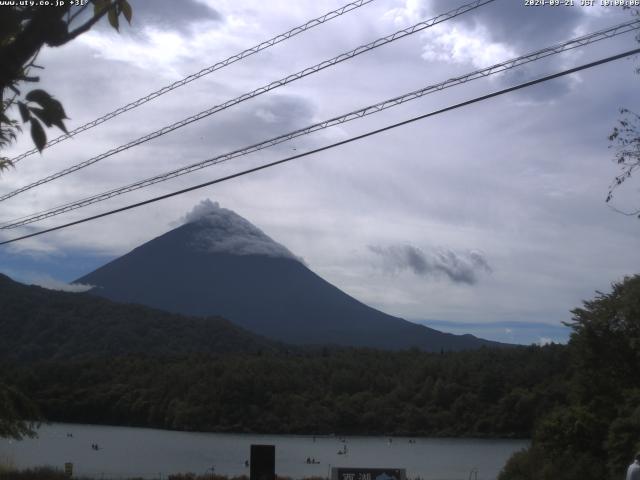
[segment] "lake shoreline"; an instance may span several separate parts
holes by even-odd
[[[328,478],[332,467],[357,468],[405,468],[409,479],[466,478],[472,469],[479,469],[484,480],[494,480],[512,454],[529,446],[529,440],[379,436],[287,435],[211,433],[65,423],[41,424],[37,438],[11,442],[7,440],[0,441],[0,458],[8,459],[8,463],[18,469],[23,469],[46,465],[62,469],[65,463],[73,463],[75,476],[93,478],[117,478],[168,479],[169,474],[192,472],[199,475],[213,473],[231,478],[249,474],[250,447],[254,444],[274,444],[276,451],[276,471],[279,477],[297,479],[313,477]],[[310,457],[317,463],[306,463]]]
[[[227,434],[244,435],[267,436],[279,435],[300,437],[335,438],[347,437],[354,438],[372,438],[377,437],[400,438],[420,438],[485,440],[516,440],[529,441],[531,437],[524,437],[516,435],[491,434],[481,435],[454,435],[441,432],[419,433],[404,432],[391,434],[376,432],[359,433],[341,432],[324,433],[302,432],[278,431],[265,432],[256,430],[243,429],[239,430],[228,429],[216,430],[180,429],[164,428],[139,424],[132,424],[120,423],[121,424],[91,422],[92,423],[79,423],[70,421],[54,420],[41,421],[41,425],[51,425],[56,424],[103,427],[113,427],[132,428],[166,432],[175,432],[209,434]]]

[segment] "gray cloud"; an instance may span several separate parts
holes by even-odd
[[[180,130],[176,135],[169,135],[159,139],[151,145],[160,154],[169,146],[179,146],[182,156],[192,156],[197,160],[226,152],[257,143],[289,132],[313,123],[315,107],[311,101],[304,97],[296,95],[281,94],[253,99]],[[203,110],[238,95],[240,92],[225,92],[225,95],[210,99],[203,105],[198,105],[196,110]],[[309,140],[305,137],[275,148],[290,150],[292,145],[299,146],[305,145]],[[190,111],[185,111],[185,116],[193,114],[192,106]]]
[[[535,45],[546,44],[567,38],[583,21],[585,16],[581,8],[573,8],[529,7],[520,1],[507,0],[497,1],[492,4],[474,10],[473,14],[459,16],[453,21],[469,28],[484,27],[488,33],[491,41],[503,43],[525,50],[532,50]],[[444,12],[452,8],[450,0],[433,0],[428,4],[428,9],[431,14],[438,12]]]
[[[194,240],[194,247],[217,253],[226,253],[236,255],[261,255],[288,258],[300,261],[284,246],[276,242],[255,226],[231,210],[221,208],[217,202],[206,199],[197,204],[183,219],[185,223],[198,223],[203,228]]]
[[[518,98],[536,102],[543,102],[555,99],[571,92],[575,81],[570,77],[563,77],[552,80],[551,82],[536,85],[511,93]],[[500,87],[504,88],[523,83],[566,68],[566,66],[562,65],[559,59],[555,59],[547,69],[543,70],[536,66],[523,66],[503,73],[500,80]]]
[[[596,29],[597,20],[583,8],[540,8],[524,6],[523,2],[497,1],[473,11],[471,15],[462,15],[443,25],[444,33],[426,32],[423,36],[426,41],[424,48],[424,58],[433,58],[460,63],[464,60],[476,66],[485,66],[564,41]],[[575,52],[553,57],[508,71],[496,77],[498,85],[503,88],[564,69],[575,62],[567,59],[576,56]],[[571,92],[575,85],[575,79],[564,77],[542,86],[535,86],[515,92],[511,96],[530,103],[542,103],[557,99]],[[450,8],[449,2],[436,0],[423,6],[421,13],[431,15]],[[613,18],[607,25],[615,23]]]
[[[204,22],[220,22],[224,20],[220,12],[196,0],[157,0],[129,0],[133,13],[131,25],[120,29],[120,32],[135,35],[145,35],[141,28],[152,27],[161,30],[172,30],[184,34],[190,33],[193,24]],[[93,13],[92,9],[86,9],[74,22],[74,28],[90,19]],[[99,21],[94,28],[103,32],[113,32],[112,28],[107,21]],[[120,21],[126,23],[124,19]]]
[[[445,276],[455,283],[475,284],[478,280],[478,272],[491,272],[491,268],[483,255],[478,251],[458,252],[448,249],[442,249],[426,252],[419,248],[409,245],[394,245],[386,247],[370,246],[370,250],[383,258],[385,269],[395,272],[409,270],[420,276]]]
[[[180,0],[178,6],[176,0],[131,0],[133,14],[132,27],[147,26],[153,26],[162,29],[176,30],[182,33],[187,33],[191,25],[196,22],[211,21],[218,22],[222,20],[222,15],[214,9],[206,5],[195,0]]]

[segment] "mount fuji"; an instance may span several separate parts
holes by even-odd
[[[247,220],[233,212],[207,200],[199,204],[186,217],[183,225],[149,241],[76,281],[94,286],[90,293],[119,302],[140,304],[175,313],[202,317],[218,315],[250,331],[272,339],[299,345],[331,345],[396,349],[417,348],[428,351],[473,349],[483,346],[506,346],[469,335],[448,334],[383,313],[360,302],[318,276],[284,246],[276,242]]]

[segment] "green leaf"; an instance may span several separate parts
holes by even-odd
[[[53,119],[52,123],[57,127],[63,131],[64,133],[68,134],[66,127],[61,119]]]
[[[100,14],[103,10],[109,6],[109,0],[95,0],[93,1],[94,7],[94,16],[96,16]]]
[[[119,26],[118,15],[115,9],[113,8],[108,11],[108,20],[110,24],[115,30],[119,31]]]
[[[40,104],[43,108],[49,112],[52,118],[63,119],[68,118],[61,103],[45,91],[37,89],[39,90],[34,90],[28,93],[25,98],[30,101]]]
[[[37,108],[31,108],[31,112],[33,112],[47,127],[56,126],[66,133],[68,133],[67,129],[62,121],[62,119],[67,117],[60,116],[58,111],[50,109],[44,108],[43,109]]]
[[[45,110],[41,108],[35,108],[33,107],[29,110],[34,114],[48,127],[52,127],[52,121],[51,121],[49,113]]]
[[[10,159],[7,158],[7,157],[4,157],[0,158],[0,172],[1,172],[8,169],[13,166],[13,164]]]
[[[132,15],[132,9],[128,1],[126,0],[120,0],[120,6],[123,14],[125,18],[129,24],[131,23]]]
[[[45,105],[42,106],[51,112],[54,118],[62,119],[66,119],[68,118],[61,103],[57,99],[51,98],[49,102]]]
[[[52,96],[45,91],[41,89],[37,89],[29,92],[25,97],[26,100],[31,101],[38,103],[43,106],[52,100]]]
[[[39,121],[35,118],[31,118],[30,122],[31,124],[31,135],[37,149],[41,152],[46,144],[46,135],[42,126]]]
[[[27,107],[23,102],[19,101],[18,100],[18,105],[20,114],[22,118],[22,121],[25,122],[29,121],[30,117],[30,113],[28,108]]]

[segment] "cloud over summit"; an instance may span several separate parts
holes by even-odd
[[[262,255],[300,260],[285,247],[272,239],[261,230],[231,210],[220,207],[218,203],[207,199],[202,201],[183,217],[184,224],[197,223],[200,227],[193,239],[193,247],[214,253],[224,253],[236,255]]]

